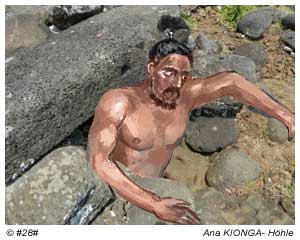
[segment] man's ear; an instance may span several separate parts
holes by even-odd
[[[147,66],[147,70],[148,74],[152,75],[153,74],[155,70],[155,66],[154,62],[149,62]]]

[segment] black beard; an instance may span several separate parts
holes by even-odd
[[[176,108],[177,104],[177,100],[179,99],[180,95],[180,89],[179,89],[175,87],[171,87],[164,90],[164,93],[173,92],[173,94],[177,94],[177,96],[175,100],[171,102],[167,102],[159,98],[156,94],[152,93],[150,94],[150,98],[154,101],[155,105],[160,107],[164,109],[172,110]]]

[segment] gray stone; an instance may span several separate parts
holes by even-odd
[[[225,189],[242,185],[256,179],[260,175],[261,169],[259,164],[244,153],[236,149],[225,149],[212,160],[212,165],[208,169],[206,177],[208,185],[214,187],[219,190],[224,191]]]
[[[194,120],[189,122],[186,132],[185,140],[188,145],[195,151],[200,152],[214,152],[218,150],[222,149],[238,141],[239,134],[239,130],[236,128],[234,119],[225,118],[221,118],[217,117],[213,118],[199,117]]]
[[[46,40],[51,34],[50,30],[49,30],[45,24],[41,23],[40,19],[34,15],[24,14],[20,14],[9,17],[5,22],[5,44],[6,56],[10,55],[19,48],[31,48],[36,46],[40,44]]]
[[[290,14],[284,17],[283,17],[281,22],[283,27],[286,29],[290,29],[294,31],[295,29],[295,14],[293,13],[294,14]]]
[[[267,128],[267,134],[269,138],[273,141],[281,144],[287,141],[288,139],[288,130],[286,126],[278,120],[274,118],[270,118],[268,119]]]
[[[231,54],[225,55],[212,55],[210,56],[196,55],[199,54],[196,50],[194,57],[193,72],[194,76],[205,77],[224,71],[234,71],[241,75],[249,81],[255,83],[257,79],[256,74],[256,68],[255,64],[252,59],[244,56],[240,56]]]
[[[142,187],[146,189],[154,192],[161,197],[172,197],[184,200],[191,203],[191,208],[194,209],[194,202],[193,197],[191,192],[184,184],[174,181],[168,179],[160,178],[146,178],[136,177],[135,182]],[[128,224],[137,225],[152,225],[169,224],[159,219],[153,214],[146,211],[134,205],[133,205],[127,210]]]
[[[220,42],[218,41],[212,40],[210,39],[202,33],[200,33],[197,37],[195,41],[197,48],[202,51],[206,54],[216,54],[221,52],[222,50],[222,46]]]
[[[255,218],[257,219],[257,224],[266,225],[270,225],[270,224],[274,225],[278,224],[279,225],[294,224],[294,219],[288,216],[278,204],[273,201],[268,200],[263,198],[260,194],[251,194],[241,203],[241,207],[244,208],[250,208],[255,210],[256,214]]]
[[[289,47],[295,52],[295,32],[290,30],[288,30],[284,31],[281,35],[281,39],[285,45],[286,44]]]
[[[77,127],[92,116],[99,98],[108,89],[135,84],[145,79],[148,50],[156,41],[159,36],[156,26],[158,20],[162,14],[178,14],[178,7],[169,8],[161,6],[122,6],[92,17],[87,21],[83,21],[58,34],[53,35],[51,39],[30,50],[20,49],[6,65],[6,91],[5,108],[6,112],[5,119],[7,132],[5,140],[6,172],[6,183],[11,182],[13,176],[23,173],[19,170],[20,163],[31,159],[37,160],[44,154],[50,150],[67,136]]]
[[[39,162],[33,168],[14,183],[6,188],[6,224],[24,224],[28,225],[51,224],[88,224],[109,202],[113,197],[112,193],[108,185],[95,175],[85,158],[86,152],[79,147],[68,146],[68,147],[60,148],[50,153]]]
[[[273,11],[268,10],[264,9],[258,9],[253,11],[252,11],[241,18],[237,24],[237,32],[240,32],[252,39],[257,39],[261,38],[264,32],[271,26],[273,19]]]
[[[207,225],[212,224],[218,224],[225,225],[232,224],[236,225],[243,224],[254,224],[258,221],[255,219],[256,211],[253,209],[240,208],[240,203],[242,199],[238,197],[229,196],[213,188],[208,188],[194,193],[195,199],[195,206],[196,210],[199,215],[201,220],[201,224]]]
[[[25,14],[28,15],[32,15],[38,18],[39,18],[41,23],[46,23],[48,18],[48,8],[51,6],[47,5],[5,5],[5,18],[6,20],[12,16]]]
[[[49,23],[55,26],[59,29],[63,30],[73,25],[94,15],[102,12],[104,7],[103,5],[55,5],[48,9],[49,20],[48,18]]]
[[[251,58],[253,60],[257,67],[259,67],[259,68],[266,64],[267,60],[266,52],[265,51],[263,45],[252,43],[246,43],[241,45],[233,51],[233,54],[247,57]]]

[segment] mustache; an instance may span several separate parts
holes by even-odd
[[[171,87],[170,87],[164,90],[163,93],[164,94],[177,94],[178,97],[180,94],[180,88],[178,88],[173,86]]]

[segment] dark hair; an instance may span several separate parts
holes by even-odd
[[[193,60],[192,53],[190,49],[184,45],[178,42],[176,39],[172,38],[168,38],[158,42],[150,49],[149,54],[149,61],[152,61],[156,63],[158,62],[164,57],[171,54],[178,54],[182,55],[187,56],[192,66]]]

